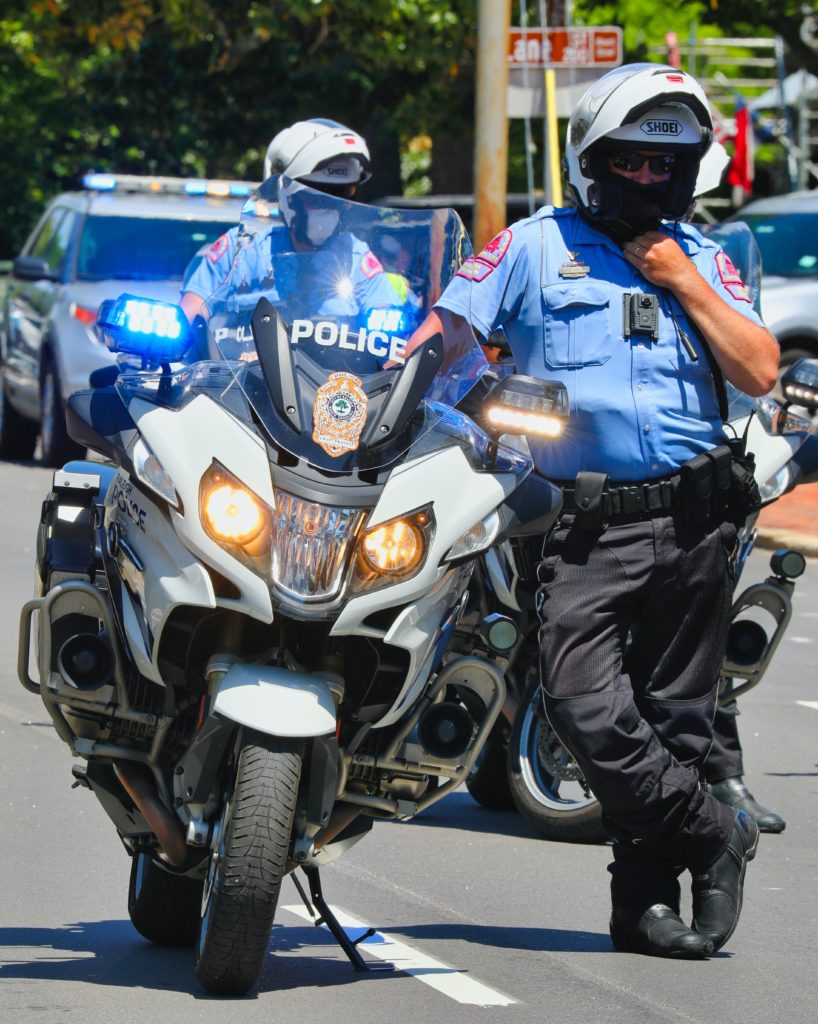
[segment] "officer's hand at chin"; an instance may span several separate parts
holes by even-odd
[[[623,245],[623,253],[627,261],[638,270],[651,283],[658,286],[671,288],[679,282],[680,275],[699,272],[678,244],[669,236],[661,232],[651,230],[639,234]]]

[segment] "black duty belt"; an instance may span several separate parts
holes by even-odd
[[[607,485],[602,495],[604,514],[606,520],[613,516],[628,516],[660,513],[677,507],[681,504],[679,482],[679,474],[653,482],[618,485]],[[563,490],[563,511],[570,514],[583,513],[582,500],[578,503],[575,497],[575,487],[565,486]]]

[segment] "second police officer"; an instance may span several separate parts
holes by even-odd
[[[565,384],[571,412],[563,437],[532,449],[538,470],[564,487],[564,513],[545,545],[540,569],[541,667],[544,703],[550,722],[576,759],[600,804],[613,847],[610,932],[616,949],[660,956],[702,959],[725,944],[739,921],[746,864],[755,854],[759,830],[750,816],[717,800],[700,782],[700,767],[711,743],[719,666],[723,662],[733,583],[728,569],[749,475],[733,462],[720,411],[720,376],[751,396],[764,395],[776,382],[779,346],[755,313],[740,277],[723,251],[683,220],[693,196],[700,161],[712,141],[712,121],[704,92],[692,76],[668,66],[634,63],[609,72],[586,92],[569,120],[566,150],[567,178],[577,209],[546,208],[505,230],[463,266],[415,338],[416,343],[438,330],[456,339],[465,320],[484,338],[502,328],[519,372]],[[686,870],[692,876],[693,926],[680,919],[680,877]]]

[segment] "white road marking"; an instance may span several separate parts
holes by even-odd
[[[792,643],[801,644],[810,644],[814,642],[813,638],[809,637],[796,636],[792,636],[788,638]]]
[[[481,1006],[504,1006],[513,1005],[516,1001],[465,975],[461,972],[421,952],[385,933],[376,932],[371,937],[362,941],[359,945],[366,948],[367,953],[381,960],[393,962],[398,970],[411,975],[430,987],[462,1004]],[[345,930],[355,936],[367,930],[368,926],[333,906],[333,912]],[[281,908],[311,923],[313,919],[304,905],[291,905]]]
[[[802,701],[800,700],[795,702],[802,706],[810,708],[814,710],[818,711],[818,701]]]

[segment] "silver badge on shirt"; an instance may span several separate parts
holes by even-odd
[[[581,262],[579,252],[575,253],[568,251],[568,260],[560,265],[558,269],[559,276],[565,278],[580,278],[589,274],[590,267]]]

